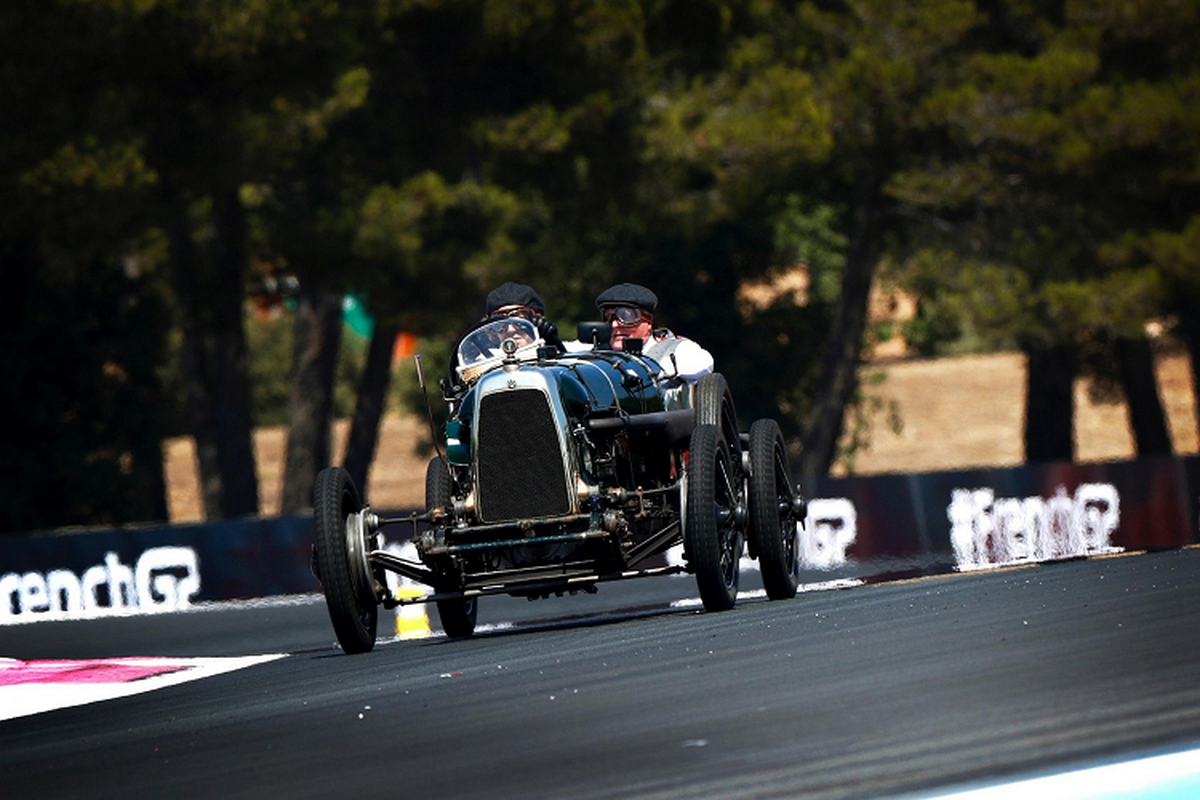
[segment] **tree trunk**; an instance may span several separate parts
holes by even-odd
[[[1078,362],[1074,351],[1070,346],[1060,345],[1046,348],[1027,348],[1027,391],[1025,411],[1024,437],[1026,461],[1030,463],[1052,461],[1072,461],[1074,456],[1074,380],[1078,371]]]
[[[841,292],[835,308],[829,343],[825,354],[812,417],[805,435],[799,465],[801,480],[808,480],[828,473],[837,455],[837,445],[843,428],[846,408],[852,401],[857,387],[858,371],[871,287],[878,258],[881,220],[878,181],[873,177],[864,178],[842,278]]]
[[[299,297],[295,314],[292,376],[288,405],[289,427],[281,508],[282,513],[295,513],[311,506],[311,489],[317,472],[331,462],[330,432],[333,409],[334,380],[342,328],[342,296],[335,294],[312,294],[304,291]]]
[[[212,379],[216,390],[214,396],[218,433],[218,447],[222,478],[222,513],[227,518],[252,515],[258,513],[258,487],[253,450],[253,424],[251,419],[247,348],[244,323],[244,285],[247,262],[245,213],[235,186],[218,192],[213,197],[214,250],[212,295],[215,300],[214,313]]]
[[[166,522],[170,520],[167,492],[166,466],[167,462],[165,450],[160,442],[156,442],[154,448],[148,447],[136,456],[134,462],[135,479],[139,485],[139,521],[159,521]],[[155,431],[160,431],[156,426]]]
[[[183,334],[181,358],[191,427],[196,445],[205,518],[220,519],[257,513],[257,481],[253,459],[246,346],[242,312],[245,253],[244,216],[235,189],[214,197],[214,243],[211,264],[205,263],[192,238],[186,200],[172,197],[169,233],[174,280]]]
[[[397,326],[377,323],[370,343],[365,367],[359,385],[355,409],[348,440],[343,464],[365,499],[367,480],[370,466],[373,461],[377,445],[379,428],[385,407],[391,376],[391,366],[395,339],[399,331]]]
[[[1154,360],[1149,341],[1145,337],[1137,339],[1120,338],[1114,343],[1121,379],[1129,407],[1130,424],[1134,435],[1137,455],[1142,456],[1172,454],[1172,445],[1154,371]]]
[[[1200,322],[1186,322],[1180,326],[1180,333],[1189,355],[1191,370],[1194,412],[1198,435],[1200,437]]]
[[[201,319],[203,303],[199,298],[202,266],[191,235],[186,201],[177,198],[171,205],[171,218],[168,228],[173,279],[178,300],[182,339],[180,356],[189,425],[195,444],[202,505],[206,519],[213,520],[222,518],[222,482],[217,453],[217,431],[209,382]]]

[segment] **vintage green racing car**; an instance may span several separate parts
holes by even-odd
[[[687,571],[694,574],[705,610],[718,612],[735,606],[744,544],[758,561],[769,599],[793,598],[798,586],[797,522],[804,519],[804,501],[792,479],[786,446],[776,421],[762,418],[740,433],[732,393],[721,373],[706,374],[695,386],[680,386],[669,368],[641,354],[635,342],[620,352],[609,348],[606,323],[581,323],[580,339],[595,346],[574,353],[546,340],[531,321],[512,317],[485,321],[459,339],[443,394],[450,407],[443,440],[426,473],[426,509],[421,513],[385,519],[366,506],[346,471],[335,466],[320,471],[313,489],[315,528],[314,564],[338,641],[346,653],[363,653],[374,648],[379,606],[434,602],[448,637],[472,635],[480,597],[499,594],[537,598],[587,591],[606,581]],[[415,545],[418,561],[382,547],[383,530],[399,531]],[[389,571],[430,588],[421,597],[395,596],[386,578]],[[669,565],[662,554],[682,542],[683,565]]]

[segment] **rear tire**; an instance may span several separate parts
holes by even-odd
[[[753,552],[758,556],[764,588],[770,600],[790,599],[795,596],[799,583],[799,568],[797,552],[796,525],[792,510],[795,493],[785,443],[777,423],[771,419],[761,419],[751,425],[749,448],[750,473],[748,482],[749,534]]]
[[[473,635],[477,616],[477,598],[461,598],[436,601],[438,613],[443,630],[449,638],[465,638]],[[449,510],[452,505],[452,492],[451,481],[447,466],[441,457],[437,456],[428,463],[426,477],[426,509],[439,508]],[[435,591],[458,591],[460,586],[439,585]]]
[[[689,565],[694,573],[704,606],[707,611],[724,611],[732,608],[736,603],[740,573],[739,563],[743,547],[742,535],[736,523],[736,510],[741,500],[741,481],[732,469],[726,443],[715,425],[698,425],[691,436],[687,477],[684,540]]]
[[[338,641],[346,654],[367,653],[374,647],[379,611],[366,558],[368,542],[361,514],[362,506],[360,496],[349,475],[343,468],[331,467],[321,471],[314,482],[313,495],[315,538],[314,554],[331,621]]]
[[[713,425],[717,426],[727,446],[732,466],[737,474],[742,473],[741,446],[737,417],[732,393],[726,380],[721,373],[711,373],[701,377],[697,383],[695,393],[696,425]]]

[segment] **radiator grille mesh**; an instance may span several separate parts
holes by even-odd
[[[477,484],[480,516],[483,521],[490,522],[567,514],[570,510],[567,480],[564,470],[557,430],[547,397],[541,390],[521,390],[492,393],[482,399],[477,418]]]

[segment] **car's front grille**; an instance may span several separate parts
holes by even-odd
[[[571,509],[558,432],[546,394],[540,390],[519,389],[493,393],[482,398],[476,421],[477,431],[477,483],[479,516],[485,523],[568,514]]]

